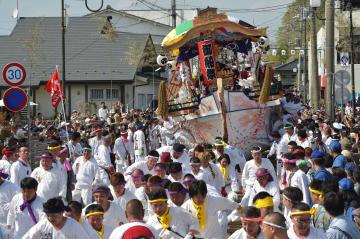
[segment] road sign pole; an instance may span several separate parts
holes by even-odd
[[[31,159],[31,145],[32,147],[31,142],[31,124],[30,109],[31,111],[30,106],[30,99],[31,91],[31,87],[29,84],[27,92],[28,101],[27,104],[27,111],[28,115],[27,113],[28,129],[28,141],[29,155],[29,159]]]
[[[344,82],[343,75],[343,71],[341,71],[341,117],[343,120],[344,116]]]

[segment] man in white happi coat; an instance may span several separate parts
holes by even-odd
[[[126,222],[125,214],[124,213],[124,209],[117,203],[113,201],[109,201],[109,197],[111,193],[109,188],[105,186],[99,186],[94,190],[93,195],[95,202],[86,206],[83,210],[83,215],[85,215],[86,208],[91,205],[95,204],[99,204],[104,210],[104,224],[109,226],[113,228],[115,228],[122,224]]]
[[[178,182],[172,182],[168,187],[167,191],[170,200],[168,200],[170,206],[178,207],[182,207],[183,204],[189,199],[188,194],[186,190],[182,184]]]
[[[289,123],[284,125],[285,133],[282,137],[279,143],[280,154],[282,154],[282,155],[288,152],[288,143],[291,141],[297,141],[297,136],[295,132],[294,127],[292,124]]]
[[[37,194],[45,200],[56,197],[60,196],[64,200],[66,200],[67,184],[66,186],[67,181],[65,176],[64,178],[64,173],[57,167],[53,167],[53,156],[49,153],[45,153],[40,156],[40,166],[34,169],[31,176],[37,180],[38,184],[37,190]]]
[[[196,179],[197,180],[202,180],[208,183],[211,181],[212,181],[212,175],[210,174],[206,171],[202,169],[201,168],[201,163],[199,158],[193,157],[190,161],[190,172]]]
[[[82,201],[86,205],[90,204],[92,200],[92,191],[93,187],[97,182],[95,179],[98,173],[99,169],[96,160],[92,156],[92,149],[87,144],[83,149],[83,156],[78,157],[73,164],[73,170],[76,176],[76,181],[75,188],[72,193],[73,200]]]
[[[269,159],[265,158],[262,158],[261,152],[261,148],[257,146],[256,146],[252,148],[251,152],[253,159],[249,161],[246,162],[242,175],[241,182],[244,189],[245,187],[245,192],[246,194],[246,190],[250,190],[250,189],[254,184],[256,180],[256,171],[260,168],[265,168],[269,170],[270,174],[273,178],[276,178],[276,174],[273,166]]]
[[[0,171],[0,225],[6,225],[7,217],[10,203],[13,197],[20,192],[20,188],[16,185],[9,181],[4,179],[8,178],[8,175]]]
[[[17,157],[16,149],[8,146],[2,149],[3,158],[0,160],[0,171],[6,174],[10,177],[10,171],[11,165],[17,160],[16,156]]]
[[[20,187],[20,183],[23,178],[28,177],[30,176],[32,171],[28,161],[29,153],[29,149],[26,147],[21,147],[19,150],[19,156],[18,160],[11,165],[10,172],[10,181]]]
[[[136,199],[136,197],[129,189],[125,188],[125,186],[126,182],[124,177],[123,174],[117,172],[112,175],[111,174],[110,182],[111,184],[109,188],[110,188],[111,194],[113,197],[115,202],[117,202],[125,211],[126,205],[126,203],[132,199]]]
[[[145,159],[145,155],[147,155],[145,136],[145,135],[143,131],[143,125],[139,124],[136,124],[135,127],[136,130],[133,136],[134,144],[134,150],[135,158],[135,162],[144,161]]]
[[[90,239],[80,224],[73,219],[63,215],[65,210],[68,210],[68,207],[66,207],[60,198],[52,198],[43,204],[43,210],[46,215],[46,218],[42,219],[35,225],[24,235],[22,239],[47,238],[66,239],[70,238],[75,239]]]
[[[166,239],[174,239],[191,238],[199,233],[199,223],[197,219],[191,214],[183,209],[184,208],[168,206],[168,200],[166,191],[161,188],[151,191],[149,195],[149,201],[152,209],[155,213],[146,221],[149,225],[153,226],[161,238]]]
[[[298,146],[300,146],[305,149],[305,148],[310,147],[308,148],[313,148],[314,145],[311,142],[311,141],[308,136],[306,131],[304,130],[299,130],[297,133],[297,138],[296,142]]]
[[[177,143],[172,146],[171,154],[171,158],[173,162],[177,162],[182,164],[183,171],[186,172],[190,171],[189,165],[190,161],[189,157],[185,150],[185,146]]]
[[[64,214],[67,218],[68,217],[72,218],[79,223],[87,234],[89,238],[98,238],[98,234],[97,233],[88,222],[82,215],[82,211],[83,207],[81,203],[77,201],[70,201],[68,204],[68,206],[70,210],[69,211],[65,211]]]
[[[328,238],[325,233],[321,230],[316,228],[312,225],[312,210],[310,210],[310,206],[305,203],[301,202],[297,204],[291,209],[290,215],[291,221],[290,227],[287,232],[289,238],[293,239],[309,238],[324,239]],[[346,238],[348,237],[344,237],[342,238]]]
[[[120,132],[120,137],[115,140],[113,151],[115,153],[116,159],[116,172],[124,173],[127,167],[131,165],[134,161],[134,156],[135,158],[134,152],[134,148],[133,143],[129,140],[128,139],[128,130],[124,130]]]
[[[247,190],[245,195],[243,196],[241,204],[243,207],[248,206],[252,206],[254,197],[260,192],[266,192],[270,194],[273,198],[274,209],[278,211],[279,211],[280,199],[280,191],[277,183],[272,177],[268,169],[263,168],[259,168],[256,172],[256,179],[257,179],[253,185],[254,186],[249,189],[251,190]]]
[[[230,167],[237,170],[237,172],[242,172],[244,168],[246,161],[245,157],[241,150],[233,146],[227,144],[219,137],[215,139],[215,143],[214,144],[215,148],[213,151],[215,155],[216,159],[218,159],[221,155],[226,154],[230,157]]]
[[[206,154],[202,154],[204,155],[200,158],[201,168],[201,169],[205,171],[206,174],[210,175],[210,181],[206,183],[216,188],[217,191],[222,193],[224,195],[226,194],[225,187],[225,183],[222,175],[218,167],[214,164],[209,162],[209,159],[210,155]]]
[[[112,139],[111,135],[107,135],[104,139],[103,143],[99,146],[97,154],[95,156],[99,169],[96,177],[97,181],[104,185],[108,185],[110,184],[109,175],[113,173],[115,171],[113,166],[111,162],[111,155],[110,157],[111,151],[111,147]]]
[[[38,183],[34,178],[29,177],[25,177],[20,184],[21,190],[22,192],[14,196],[10,203],[9,208],[9,212],[7,218],[7,229],[13,232],[13,239],[21,239],[26,232],[34,225],[40,220],[44,217],[43,208],[43,204],[44,200],[36,194]]]
[[[101,102],[101,106],[98,111],[98,116],[101,121],[106,121],[107,117],[108,117],[109,111],[106,105],[105,106],[105,102]]]
[[[73,132],[71,135],[69,142],[67,142],[65,146],[68,148],[69,157],[72,163],[76,158],[82,156],[83,152],[81,151],[83,151],[82,147],[80,143],[81,138],[81,134],[78,132]]]
[[[309,189],[309,183],[307,175],[300,169],[298,169],[296,165],[297,159],[294,157],[289,156],[291,155],[286,155],[283,159],[284,169],[285,167],[286,173],[286,180],[287,186],[296,187],[300,189],[303,193],[303,201],[309,205],[311,205],[311,201]]]
[[[154,150],[158,149],[161,145],[160,140],[161,142],[160,132],[160,128],[162,127],[158,124],[159,120],[155,120],[149,127],[149,150]]]
[[[236,209],[241,210],[238,204],[229,200],[226,198],[207,195],[207,189],[206,185],[204,181],[194,181],[189,188],[189,193],[190,199],[184,203],[183,208],[197,218],[199,223],[200,233],[200,238],[204,238],[221,239],[226,238],[225,234],[220,225],[219,220],[218,211],[230,210],[231,211]]]
[[[172,182],[182,182],[183,176],[184,176],[183,169],[181,163],[177,162],[173,162],[169,164],[168,170],[170,175],[168,176],[168,180],[170,180]]]
[[[258,209],[254,207],[246,207],[242,210],[241,215],[241,220],[242,228],[234,232],[228,239],[250,239],[248,238],[257,239],[262,239],[264,238],[260,226],[262,219],[260,216],[260,213]]]
[[[98,238],[102,239],[109,238],[111,234],[115,227],[105,222],[105,216],[103,207],[99,204],[90,204],[85,209],[85,216],[88,222],[98,235],[97,239]]]
[[[165,146],[167,145],[169,146],[174,144],[174,134],[177,128],[178,128],[178,124],[175,123],[171,118],[167,117],[166,117],[162,123],[162,127],[160,127],[160,133],[162,141],[161,142],[161,146]]]
[[[99,126],[94,130],[95,136],[89,139],[88,142],[92,149],[92,155],[96,155],[98,151],[99,146],[101,145],[104,139],[104,137],[102,135],[103,131],[101,127]]]
[[[67,201],[71,201],[72,191],[74,187],[75,177],[72,168],[70,160],[68,157],[68,148],[64,146],[61,146],[61,142],[56,140],[54,140],[49,142],[48,147],[48,152],[53,155],[55,159],[54,163],[54,167],[59,169],[62,173],[61,174],[66,180],[66,188],[67,186],[66,199]]]
[[[140,161],[136,162],[127,168],[125,172],[126,179],[128,179],[129,175],[133,174],[131,173],[136,169],[140,169],[144,174],[150,174],[154,175],[155,173],[154,168],[159,158],[159,154],[158,152],[153,150],[154,151],[150,151],[145,161]]]
[[[142,186],[144,182],[144,174],[142,170],[140,169],[134,169],[134,171],[129,175],[124,177],[127,182],[125,186],[125,188],[129,190],[131,193],[135,194],[136,190]]]

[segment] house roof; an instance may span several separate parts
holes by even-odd
[[[66,49],[66,81],[71,82],[87,82],[103,80],[124,81],[133,81],[140,58],[149,39],[149,34],[137,34],[131,33],[115,32],[116,36],[112,41],[106,40],[100,33],[104,23],[104,17],[70,17],[66,31],[65,41]],[[35,18],[31,17],[29,18],[20,18],[12,33],[8,36],[0,36],[0,67],[5,66],[9,62],[15,61],[24,65],[27,71],[28,76],[24,84],[38,85],[42,82],[48,81],[55,68],[55,65],[59,65],[59,72],[61,78],[61,58],[61,18],[57,17]],[[4,82],[0,80],[0,86],[5,86]]]
[[[140,21],[148,22],[156,24],[156,25],[164,27],[169,29],[169,31],[172,30],[173,27],[171,26],[157,21],[142,17],[132,14],[129,13],[125,11],[117,10],[111,7],[111,5],[107,5],[106,8],[98,12],[92,13],[85,15],[86,16],[91,16],[89,17],[98,16],[103,16],[108,14],[109,13],[114,13],[122,15],[127,17],[136,19]]]

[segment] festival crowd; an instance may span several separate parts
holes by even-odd
[[[44,121],[39,113],[31,126],[31,135],[37,135],[46,145],[42,153],[30,159],[24,129],[18,123],[14,123],[12,134],[4,143],[0,163],[0,238],[27,239],[153,239],[203,238],[208,239],[287,239],[303,238],[355,239],[360,238],[360,172],[359,168],[360,148],[360,116],[350,107],[346,107],[345,117],[331,122],[322,110],[315,111],[300,102],[297,96],[289,93],[281,100],[283,118],[275,123],[271,133],[271,147],[267,150],[253,144],[250,152],[243,152],[240,148],[227,143],[216,134],[210,142],[198,144],[182,142],[175,134],[183,126],[169,117],[160,120],[150,111],[131,110],[123,113],[120,108],[110,111],[103,102],[97,114],[83,115],[74,110],[68,123],[64,121],[57,125]],[[229,229],[236,227],[231,234]],[[30,144],[33,148],[39,145]]]

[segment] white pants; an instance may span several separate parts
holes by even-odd
[[[90,186],[87,188],[79,188],[76,184],[75,187],[74,191],[72,191],[72,199],[76,201],[81,202],[81,199],[84,204],[84,205],[88,205],[88,204],[92,203],[92,187]]]

